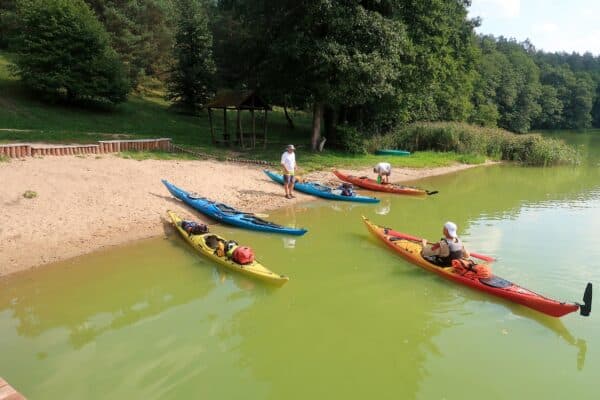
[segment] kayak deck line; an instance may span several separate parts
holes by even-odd
[[[442,267],[432,263],[421,256],[421,244],[407,239],[393,236],[385,232],[389,229],[376,225],[363,216],[363,221],[371,233],[379,239],[388,247],[396,252],[407,261],[428,271],[447,279],[471,288],[527,307],[547,315],[558,318],[578,310],[581,316],[590,316],[592,304],[592,283],[587,283],[583,297],[583,303],[560,301],[547,297],[492,274],[490,278],[480,278],[475,274],[461,273],[453,267]]]

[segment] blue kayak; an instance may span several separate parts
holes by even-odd
[[[225,204],[212,201],[206,198],[193,195],[179,188],[163,179],[162,182],[173,196],[179,199],[191,207],[217,221],[238,227],[257,231],[279,233],[291,235],[302,235],[306,233],[307,229],[301,229],[286,227],[261,219],[253,214],[239,211]]]
[[[412,154],[408,151],[403,150],[385,149],[379,149],[381,150],[376,150],[375,154],[378,155],[385,155],[404,156]]]
[[[337,190],[327,186],[325,186],[315,182],[298,182],[293,186],[297,190],[312,195],[328,199],[344,201],[367,203],[378,203],[380,200],[376,198],[359,195],[354,192],[352,196],[345,196],[341,194],[341,190]],[[283,175],[266,170],[264,170],[265,174],[270,177],[274,181],[283,184]]]

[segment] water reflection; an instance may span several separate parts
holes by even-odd
[[[587,342],[583,339],[575,337],[566,326],[561,319],[546,316],[524,307],[516,306],[511,308],[513,313],[521,317],[529,319],[550,330],[570,345],[577,348],[576,361],[576,367],[579,372],[584,369],[587,351]]]
[[[287,237],[282,237],[283,247],[287,249],[291,249],[295,248],[296,244],[296,240],[295,238]]]
[[[386,215],[390,213],[391,209],[391,202],[389,198],[385,198],[387,199],[382,199],[382,200],[375,208],[375,213],[379,215]]]

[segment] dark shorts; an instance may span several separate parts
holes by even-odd
[[[287,175],[283,175],[284,184],[294,183],[294,175],[289,175],[285,174]]]

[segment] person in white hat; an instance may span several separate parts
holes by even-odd
[[[457,225],[451,221],[444,223],[443,230],[444,237],[439,242],[429,246],[426,239],[422,239],[422,256],[432,262],[443,267],[448,267],[452,266],[452,261],[456,259],[466,259],[470,257],[469,253],[465,248],[462,242],[457,235]]]
[[[291,145],[287,145],[286,150],[281,157],[281,164],[283,168],[283,177],[284,181],[285,197],[289,199],[296,197],[293,195],[294,179],[295,170],[297,167],[295,156],[295,148],[293,144],[289,144]]]

